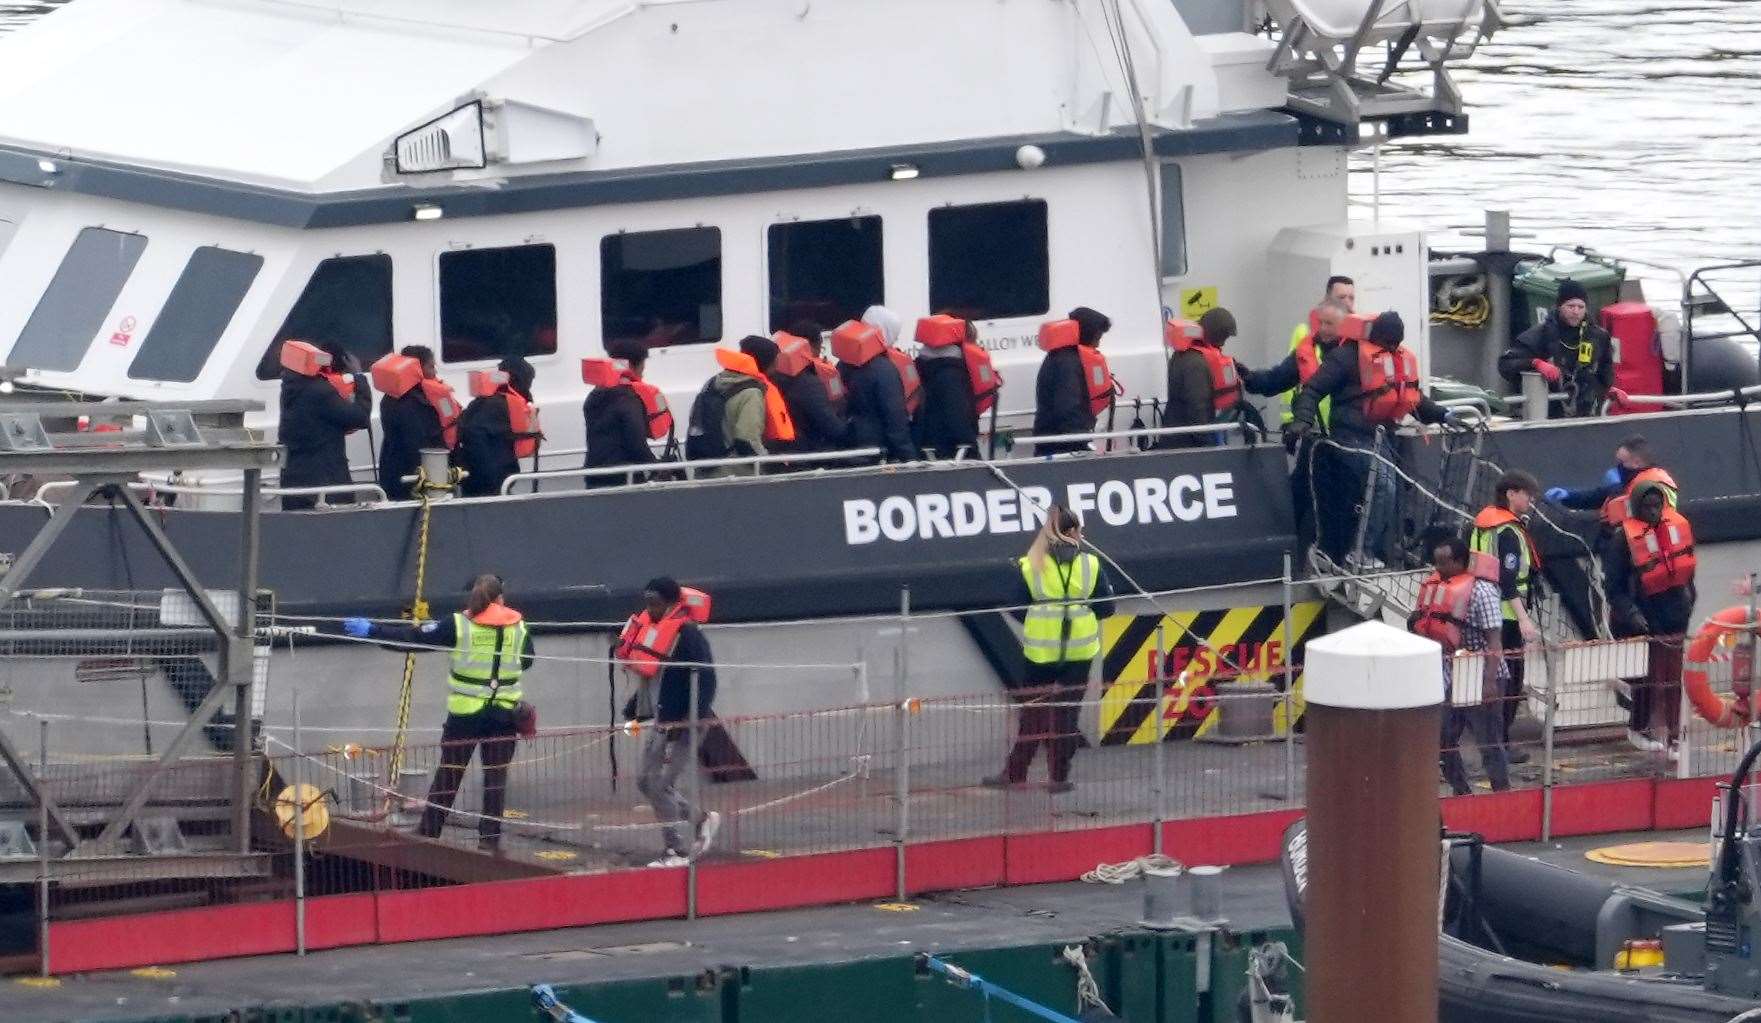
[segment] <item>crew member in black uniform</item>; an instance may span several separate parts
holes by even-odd
[[[1627,394],[1614,386],[1614,351],[1610,333],[1588,322],[1588,292],[1578,281],[1561,280],[1554,310],[1540,323],[1522,333],[1497,361],[1500,372],[1509,383],[1520,387],[1522,372],[1538,372],[1547,382],[1550,393],[1567,395],[1566,400],[1549,402],[1549,418],[1596,416],[1604,398],[1625,403]]]

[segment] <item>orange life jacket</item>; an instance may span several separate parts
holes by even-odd
[[[780,390],[760,371],[756,362],[752,357],[736,349],[717,347],[715,353],[716,360],[725,369],[754,379],[762,383],[764,394],[765,420],[764,438],[768,441],[784,442],[793,441],[796,437],[795,427]]]
[[[926,347],[936,348],[960,345],[977,413],[983,414],[995,406],[1003,380],[995,369],[991,354],[981,346],[968,340],[968,322],[957,317],[939,315],[918,319],[915,339]]]
[[[401,398],[413,389],[419,386],[423,378],[421,363],[413,357],[389,353],[373,363],[370,369],[370,376],[374,387],[391,398]]]
[[[885,355],[893,364],[901,379],[907,413],[915,414],[921,403],[922,395],[921,381],[913,360],[900,350],[885,343],[884,336],[877,327],[858,321],[847,321],[834,331],[832,339],[833,352],[839,362],[858,367],[865,365],[877,356]]]
[[[1086,395],[1091,416],[1098,416],[1110,406],[1119,389],[1104,355],[1096,347],[1080,344],[1080,329],[1076,321],[1067,319],[1042,323],[1038,336],[1039,347],[1047,353],[1075,346],[1081,362]]]
[[[1204,358],[1210,377],[1213,415],[1220,416],[1234,409],[1241,401],[1241,386],[1233,359],[1217,348],[1202,342],[1202,330],[1198,330],[1195,337],[1192,325],[1177,321],[1169,321],[1165,328],[1165,340],[1175,354],[1196,350]]]
[[[1535,578],[1541,572],[1542,562],[1537,548],[1523,521],[1508,509],[1490,505],[1482,509],[1473,521],[1473,530],[1491,533],[1507,525],[1516,525],[1527,551],[1530,566],[1529,579]],[[1491,550],[1470,552],[1470,575],[1496,583],[1500,581],[1500,566],[1495,542]]]
[[[444,442],[448,448],[456,447],[458,440],[458,422],[462,409],[450,385],[441,380],[423,378],[419,384],[425,401],[435,410],[442,426]]]
[[[1412,631],[1442,644],[1447,655],[1461,649],[1468,618],[1473,587],[1476,579],[1473,573],[1463,573],[1444,580],[1435,570],[1420,587]]]
[[[594,388],[630,387],[643,403],[648,437],[654,440],[662,440],[672,435],[674,423],[669,404],[663,392],[657,387],[638,378],[626,359],[594,359],[582,359],[582,381]]]
[[[327,370],[319,373],[337,392],[343,399],[353,402],[355,394],[355,380],[353,374],[334,373]]]
[[[295,339],[289,339],[283,342],[279,354],[279,362],[281,367],[302,376],[313,377],[331,365],[331,358],[329,354],[311,343]]]
[[[810,370],[819,380],[825,389],[828,398],[836,409],[842,409],[846,396],[842,378],[833,364],[814,355],[810,340],[779,330],[772,335],[772,341],[778,345],[779,354],[771,369],[779,375],[793,377]]]
[[[533,457],[537,450],[539,427],[537,410],[527,399],[512,388],[510,375],[504,370],[480,370],[469,373],[470,392],[475,399],[502,394],[506,399],[511,430],[515,434],[514,453],[517,458]]]
[[[1678,489],[1676,483],[1666,470],[1653,466],[1637,472],[1621,492],[1607,499],[1601,508],[1600,517],[1602,524],[1616,528],[1632,516],[1631,496],[1638,484],[1653,481],[1665,487],[1671,499],[1668,503],[1672,506]]]
[[[1370,423],[1397,423],[1417,409],[1422,397],[1417,357],[1411,350],[1403,345],[1389,351],[1365,339],[1357,342],[1359,365],[1359,389],[1350,400],[1363,402],[1363,415]]]
[[[681,586],[681,600],[663,614],[657,622],[646,609],[629,618],[620,636],[615,655],[618,660],[627,662],[626,667],[644,679],[653,679],[659,672],[663,661],[671,655],[683,626],[687,621],[701,624],[708,621],[711,604],[708,593]]]
[[[1306,384],[1320,367],[1322,360],[1322,356],[1316,341],[1318,325],[1313,327],[1306,333],[1293,351],[1300,382]]]
[[[1692,531],[1687,519],[1672,508],[1665,508],[1660,522],[1655,528],[1635,517],[1623,521],[1623,529],[1634,570],[1638,577],[1640,592],[1648,597],[1691,584],[1695,577],[1696,561]]]

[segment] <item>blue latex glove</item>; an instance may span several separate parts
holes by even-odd
[[[354,638],[366,638],[370,636],[372,629],[372,624],[368,619],[357,617],[352,617],[343,619],[342,628],[344,633]]]
[[[1561,502],[1567,497],[1569,493],[1567,489],[1562,487],[1555,486],[1546,489],[1543,494],[1544,498],[1550,501],[1557,502]]]
[[[1609,467],[1605,474],[1602,481],[1604,485],[1612,487],[1620,487],[1624,485],[1619,466]]]

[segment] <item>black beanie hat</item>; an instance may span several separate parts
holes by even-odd
[[[1220,348],[1229,339],[1238,334],[1237,321],[1231,312],[1224,308],[1218,307],[1206,311],[1200,318],[1198,324],[1205,336],[1205,340]]]
[[[1574,299],[1588,302],[1589,298],[1588,292],[1584,285],[1574,280],[1567,279],[1560,281],[1556,302],[1556,307]]]
[[[650,580],[645,586],[645,590],[656,594],[669,603],[676,603],[681,597],[681,586],[671,577],[662,576]]]
[[[761,372],[768,371],[781,351],[773,341],[758,335],[749,335],[741,340],[738,346],[741,351],[753,358]]]
[[[1403,320],[1396,311],[1391,310],[1379,313],[1373,322],[1369,331],[1370,341],[1383,347],[1394,347],[1403,342],[1405,333]]]

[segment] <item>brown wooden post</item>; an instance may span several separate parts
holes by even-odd
[[[1309,642],[1306,662],[1308,883],[1305,896],[1308,1023],[1362,1023],[1369,1020],[1434,1023],[1438,1015],[1438,903],[1440,855],[1438,788],[1439,710],[1443,695],[1439,644],[1374,621]]]

